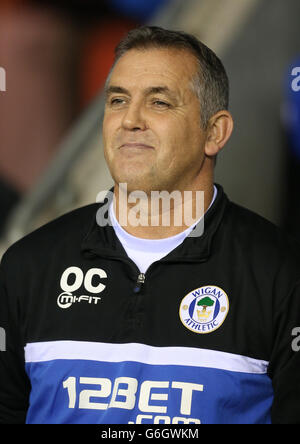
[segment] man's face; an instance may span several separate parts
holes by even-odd
[[[107,94],[103,128],[104,152],[106,160],[115,183],[126,183],[128,191],[140,190],[148,192],[152,190],[180,191],[192,189],[203,163],[206,134],[201,128],[199,100],[192,89],[191,82],[197,71],[197,63],[195,57],[187,51],[174,49],[150,49],[146,50],[131,50],[121,57],[114,67],[107,89]]]

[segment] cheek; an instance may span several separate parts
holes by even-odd
[[[112,124],[113,123],[111,118],[109,117],[104,116],[102,128],[102,135],[103,149],[104,157],[108,165],[110,165],[112,161],[113,153],[113,135],[115,131]]]
[[[114,115],[110,113],[105,113],[104,116],[103,120],[102,129],[103,138],[104,142],[109,141],[111,141],[118,127],[118,121],[117,116]]]
[[[104,140],[105,139],[107,139],[109,132],[110,122],[109,118],[105,115],[104,115],[102,127],[102,132]]]
[[[178,169],[186,168],[186,166],[193,168],[197,162],[201,161],[203,146],[203,135],[200,128],[196,123],[191,122],[191,118],[178,122],[174,130],[168,138],[170,147],[170,155],[172,166]]]
[[[181,144],[181,142],[184,138],[186,130],[186,124],[177,116],[173,116],[173,118],[166,118],[168,119],[162,118],[157,120],[155,126],[153,126],[153,130],[158,136],[160,140],[162,145],[166,148],[167,147],[170,149],[175,149],[176,145]]]
[[[163,128],[161,132],[162,136],[162,140],[164,141],[164,145],[168,148],[169,155],[178,156],[183,155],[187,151],[187,147],[190,143],[191,138],[190,137],[191,135],[188,123],[183,119],[175,119],[164,128]]]

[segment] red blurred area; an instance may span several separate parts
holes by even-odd
[[[80,10],[64,8],[36,1],[12,0],[0,0],[0,67],[4,68],[6,80],[6,92],[0,92],[0,231],[10,211],[20,198],[34,187],[55,155],[62,139],[80,113],[91,101],[103,87],[114,58],[114,48],[121,38],[138,24],[128,18],[109,13],[105,7],[98,6],[94,16],[92,7],[83,9],[86,15],[83,19]]]
[[[6,91],[0,95],[0,178],[20,193],[28,191],[34,184],[45,169],[55,152],[58,144],[65,131],[71,123],[77,111],[77,90],[78,86],[74,80],[77,76],[78,66],[77,48],[79,36],[76,27],[68,20],[55,12],[29,6],[21,8],[4,7],[0,15],[0,65],[6,70]]]
[[[137,26],[138,24],[129,20],[116,18],[103,23],[89,34],[86,42],[81,63],[81,69],[82,75],[81,79],[82,91],[82,105],[85,106],[90,102],[104,85],[106,79],[114,59],[114,51],[115,47],[123,36],[131,29]]]

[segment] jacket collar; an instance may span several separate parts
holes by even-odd
[[[160,261],[174,261],[178,260],[193,261],[204,260],[209,257],[211,250],[211,246],[212,240],[222,220],[227,205],[229,201],[221,185],[215,184],[218,191],[217,196],[213,204],[205,214],[204,219],[204,229],[202,235],[193,237],[189,236],[177,247],[164,258]],[[113,194],[113,187],[100,205],[95,206],[95,216],[89,226],[81,245],[81,250],[84,255],[92,258],[96,256],[122,258],[127,257],[126,253],[115,233],[114,229],[110,221],[108,213],[109,204]],[[98,224],[102,222],[102,227]]]

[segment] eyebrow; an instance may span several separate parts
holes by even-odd
[[[164,94],[168,95],[171,99],[175,100],[177,99],[176,94],[172,91],[166,86],[151,86],[147,88],[146,88],[144,92],[146,96],[148,96],[154,94]],[[112,85],[105,89],[105,93],[106,97],[109,97],[110,95],[115,93],[120,94],[125,94],[129,96],[131,95],[129,91],[125,88],[118,86],[116,86]]]
[[[106,97],[112,94],[116,93],[130,95],[129,91],[126,89],[119,86],[110,86],[106,88],[105,89],[105,93]]]

